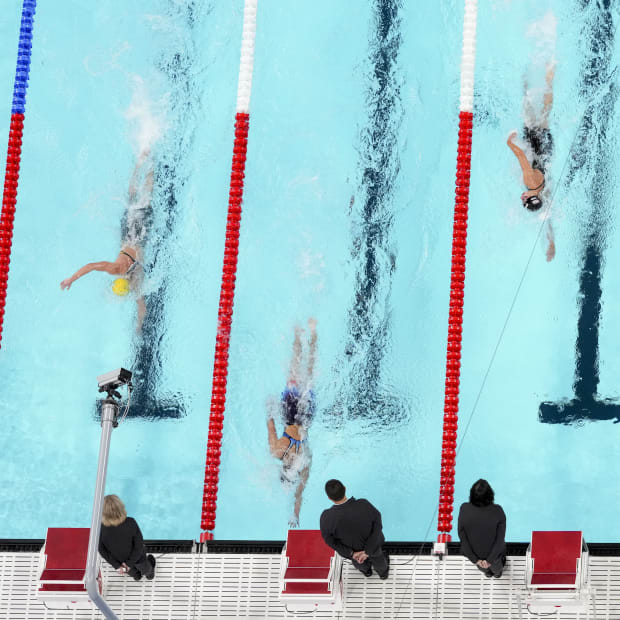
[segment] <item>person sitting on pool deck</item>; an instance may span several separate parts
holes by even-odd
[[[154,179],[152,165],[148,160],[149,152],[145,150],[139,158],[130,181],[128,206],[123,223],[121,250],[114,262],[102,261],[89,263],[80,268],[70,277],[63,280],[60,284],[61,290],[68,290],[76,280],[93,271],[102,271],[119,277],[112,282],[112,290],[116,295],[123,296],[127,295],[131,290],[137,293],[136,301],[138,310],[137,330],[140,330],[145,315],[146,309],[143,297],[139,292],[141,288],[144,273],[141,261],[142,250],[149,213]],[[142,173],[145,173],[142,189],[138,191],[138,180]]]
[[[316,320],[311,317],[308,321],[310,333],[308,357],[304,375],[301,362],[302,358],[301,328],[296,325],[293,349],[293,354],[287,383],[278,403],[269,401],[267,422],[269,447],[271,455],[282,461],[281,482],[289,488],[295,488],[295,495],[293,513],[289,520],[289,528],[299,527],[299,516],[302,500],[302,494],[308,478],[311,462],[311,454],[307,441],[307,432],[315,413],[315,402],[312,386],[317,344]],[[285,426],[282,437],[278,437],[273,416],[274,409],[279,409]]]
[[[522,205],[530,211],[539,211],[543,204],[542,192],[548,188],[546,177],[553,151],[553,138],[548,126],[550,113],[553,101],[553,95],[552,86],[554,74],[554,65],[549,65],[546,74],[546,89],[543,99],[543,109],[540,116],[535,115],[526,95],[525,98],[525,123],[523,136],[534,154],[531,165],[523,150],[512,142],[517,135],[516,131],[511,132],[507,140],[507,144],[519,161],[523,176],[523,181],[527,189],[521,196]],[[551,261],[555,255],[555,246],[553,230],[550,219],[547,219],[547,236],[549,243],[546,255],[547,261]]]
[[[470,501],[461,505],[458,520],[458,532],[461,543],[461,553],[473,563],[488,577],[501,577],[506,561],[506,548],[505,541],[506,517],[502,507],[494,503],[494,493],[488,482],[480,478],[472,487],[470,491]]]

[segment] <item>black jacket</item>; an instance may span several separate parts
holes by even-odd
[[[120,567],[122,563],[126,563],[130,567],[134,565],[144,557],[146,552],[142,535],[139,527],[136,521],[132,517],[127,517],[125,521],[117,526],[104,526],[102,523],[99,544],[99,552],[104,559],[116,569]]]
[[[371,503],[364,499],[357,500],[352,497],[342,504],[334,505],[322,513],[320,520],[320,529],[323,538],[327,544],[345,558],[351,558],[354,551],[364,551],[370,556],[377,554],[385,540],[382,531],[381,514]]]
[[[482,507],[477,507],[470,503],[463,503],[460,509],[458,520],[458,532],[461,543],[461,553],[467,557],[471,562],[475,563],[479,560],[485,560],[491,564],[506,553],[505,539],[506,521],[506,516],[501,506],[494,504]]]

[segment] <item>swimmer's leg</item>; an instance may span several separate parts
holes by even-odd
[[[316,329],[317,321],[313,317],[308,320],[310,331],[309,350],[307,372],[307,384],[309,388],[313,383],[313,375],[316,357],[317,341],[317,333]]]
[[[546,88],[543,100],[543,108],[540,125],[539,126],[543,128],[547,128],[549,115],[553,104],[553,81],[555,69],[555,64],[553,63],[548,65],[546,73]]]
[[[135,202],[143,196],[149,195],[149,200],[152,193],[154,180],[153,162],[150,157],[150,150],[145,150],[140,154],[133,171],[129,184],[129,198],[130,202]],[[145,179],[141,189],[142,196],[139,195],[139,190],[138,186],[140,177],[145,172]]]
[[[524,75],[523,82],[524,93],[523,96],[523,115],[524,123],[525,127],[534,127],[536,124],[536,116],[534,108],[532,102],[532,98],[528,91],[528,84],[527,79]]]
[[[289,373],[289,381],[299,381],[300,377],[299,376],[302,350],[301,337],[302,330],[299,326],[295,326],[295,334],[293,346],[293,353]]]

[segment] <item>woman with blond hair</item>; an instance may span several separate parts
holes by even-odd
[[[108,495],[104,497],[102,516],[102,522],[99,546],[99,554],[122,575],[127,573],[137,581],[141,579],[143,574],[149,580],[154,578],[155,559],[153,555],[147,555],[141,531],[137,523],[132,517],[128,517],[123,503],[117,495]]]

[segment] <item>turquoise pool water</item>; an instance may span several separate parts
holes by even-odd
[[[122,365],[138,371],[139,396],[128,419],[113,433],[107,490],[120,495],[148,538],[194,538],[199,529],[213,356],[231,155],[243,3],[168,1],[98,4],[76,1],[60,10],[41,3],[36,16],[18,203],[0,365],[0,405],[5,422],[0,438],[0,538],[43,537],[48,526],[89,524],[99,436],[95,415],[96,375]],[[300,516],[301,527],[314,528],[327,503],[322,487],[327,478],[340,478],[352,494],[369,498],[382,511],[386,536],[394,541],[433,538],[438,491],[463,2],[447,0],[421,7],[391,0],[360,3],[318,1],[287,6],[260,0],[248,154],[216,530],[216,538],[283,539],[291,503],[267,446],[266,401],[279,395],[286,381],[295,325],[318,319],[317,413],[308,434],[313,460]],[[508,516],[508,539],[527,540],[532,529],[583,529],[587,541],[616,541],[620,536],[613,517],[620,493],[616,468],[618,427],[606,416],[620,397],[616,307],[620,301],[611,267],[620,248],[615,225],[617,135],[615,9],[585,1],[526,2],[480,2],[461,390],[461,445],[457,462],[456,509],[477,477],[488,478]],[[109,276],[93,273],[62,292],[58,283],[87,261],[115,259],[129,180],[137,153],[150,146],[155,176],[153,216],[145,246],[147,318],[142,338],[135,334],[135,303],[112,296]],[[546,61],[557,62],[551,119],[556,151],[550,173],[557,255],[547,264],[545,233],[536,241],[542,221],[520,207],[521,182],[517,162],[504,144],[509,129],[522,127],[523,79],[533,97],[540,97]],[[0,18],[0,113],[7,135],[20,6],[10,6]],[[576,372],[586,418],[571,422],[565,405],[553,423],[538,420],[541,402],[564,404],[573,397]]]

